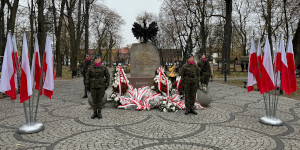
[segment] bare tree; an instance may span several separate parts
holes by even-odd
[[[293,40],[294,55],[295,63],[295,67],[296,65],[297,69],[300,64],[300,20],[299,18],[298,25],[298,26],[294,35]]]
[[[68,25],[67,27],[69,31],[70,40],[71,56],[71,64],[72,76],[77,74],[77,69],[78,53],[80,46],[81,36],[83,32],[83,27],[82,29],[81,25],[83,21],[81,18],[81,4],[82,4],[81,0],[67,0],[66,3],[68,23]],[[74,11],[76,8],[77,5],[77,23],[75,27],[75,22],[73,16]]]
[[[223,71],[227,71],[228,74],[230,74],[230,53],[232,37],[232,0],[225,0],[226,6],[226,14],[225,18],[226,22],[224,26],[224,37],[222,49],[223,49],[222,54],[222,65]]]
[[[52,0],[52,6],[54,21],[54,28],[56,39],[56,75],[57,77],[61,77],[62,75],[62,63],[61,46],[61,34],[63,22],[64,16],[64,12],[66,0],[62,0],[60,4],[60,15],[58,21],[58,25],[57,23],[57,19],[56,12],[57,14],[55,2],[56,1]]]

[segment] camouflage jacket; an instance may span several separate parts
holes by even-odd
[[[84,60],[83,63],[82,61],[80,65],[82,77],[83,75],[85,77],[86,74],[89,67],[91,63],[91,60],[87,61]]]
[[[204,61],[200,60],[200,63],[199,61],[198,65],[200,69],[200,75],[203,76],[203,75],[206,76],[210,76],[211,75],[211,71],[209,62],[208,61]]]
[[[100,88],[104,87],[107,88],[109,84],[110,79],[110,75],[107,67],[103,65],[98,66],[98,68],[95,64],[91,64],[86,74],[86,84],[87,88]]]
[[[185,63],[181,69],[180,74],[181,72],[182,82],[183,84],[188,83],[192,83],[190,82],[196,83],[198,84],[200,76],[200,71],[199,67],[195,64],[194,65],[190,65],[186,63],[186,65]]]

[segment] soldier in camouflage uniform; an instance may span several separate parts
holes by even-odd
[[[189,54],[187,63],[183,65],[183,66],[181,69],[182,82],[184,90],[185,98],[185,104],[186,108],[185,115],[190,114],[188,113],[197,114],[197,113],[195,110],[195,106],[194,106],[197,90],[199,88],[199,84],[200,71],[199,67],[195,64],[193,54]]]
[[[86,78],[86,74],[89,67],[91,63],[91,62],[89,54],[86,54],[85,59],[80,65],[81,71],[81,73],[83,77],[83,82],[85,87],[84,90],[84,94],[83,98],[87,98],[87,90],[85,82]]]
[[[198,65],[200,69],[200,80],[201,84],[206,84],[204,85],[208,86],[209,79],[211,75],[211,70],[210,65],[205,56],[205,54],[202,54],[200,61],[198,64]]]
[[[108,87],[110,79],[110,75],[107,67],[102,64],[101,63],[101,58],[100,56],[96,56],[94,60],[96,61],[89,67],[89,68],[86,75],[86,85],[89,92],[90,90],[93,101],[93,106],[94,114],[90,117],[93,119],[97,117],[100,119],[101,118],[102,118],[101,110],[104,106],[106,102],[106,100],[103,100],[104,95],[105,93],[105,91]]]

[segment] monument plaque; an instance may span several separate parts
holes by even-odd
[[[157,70],[160,65],[160,60],[158,51],[153,45],[146,43],[136,43],[131,46],[130,55],[131,77],[154,77],[155,70]]]
[[[131,68],[130,73],[130,78],[128,78],[133,86],[134,87],[136,88],[144,86],[151,86],[153,83],[153,79],[156,71],[160,65],[160,60],[158,51],[152,44],[146,43],[136,43],[131,46],[130,55],[130,64]]]

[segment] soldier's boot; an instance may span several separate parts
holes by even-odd
[[[91,119],[94,119],[98,116],[97,111],[98,110],[94,111],[94,113],[91,117]]]
[[[101,119],[102,118],[101,109],[98,109],[98,118]]]
[[[198,113],[194,110],[196,109],[190,109],[190,113],[197,115]]]
[[[86,91],[84,95],[82,98],[87,98],[88,97]]]
[[[188,115],[190,112],[190,108],[186,108],[185,113],[185,115]]]

